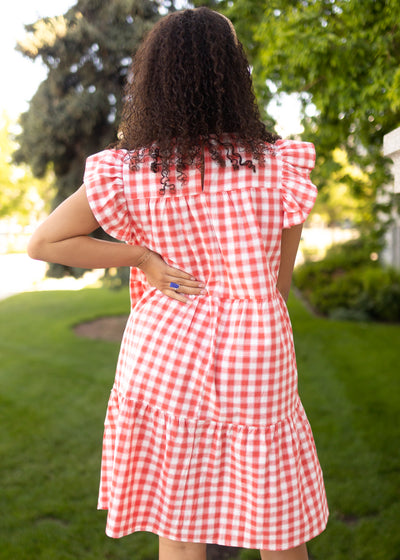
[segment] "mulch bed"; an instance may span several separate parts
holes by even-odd
[[[128,317],[127,315],[118,316],[104,317],[91,321],[82,323],[74,327],[74,331],[78,336],[95,339],[117,342],[121,342]]]

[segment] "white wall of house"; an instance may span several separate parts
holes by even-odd
[[[392,215],[394,221],[393,224],[389,229],[386,235],[386,245],[381,257],[385,263],[400,269],[400,216],[394,209]],[[393,160],[392,172],[394,177],[394,181],[392,186],[393,192],[400,193],[400,127],[384,136],[383,147],[383,154]]]

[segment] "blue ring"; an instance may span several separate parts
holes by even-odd
[[[179,289],[180,285],[174,282],[171,282],[169,286],[172,288],[177,289]]]

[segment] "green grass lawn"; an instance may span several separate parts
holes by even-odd
[[[127,291],[114,292],[101,289],[88,289],[76,292],[49,292],[17,295],[0,303],[0,481],[0,560],[156,560],[158,543],[152,535],[143,533],[113,541],[104,535],[105,512],[96,512],[96,505],[103,423],[109,391],[112,385],[119,344],[78,338],[71,329],[77,323],[106,315],[126,314],[130,310]],[[400,560],[400,517],[399,474],[400,469],[399,384],[400,326],[394,326],[330,321],[311,316],[293,296],[290,303],[299,367],[301,396],[312,425],[325,478],[331,515],[327,530],[309,545],[312,558],[317,560]],[[257,558],[256,552],[242,551],[241,560]]]

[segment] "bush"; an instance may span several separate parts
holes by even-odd
[[[332,279],[354,270],[362,266],[368,265],[374,268],[380,267],[377,262],[371,261],[371,254],[379,250],[378,246],[374,245],[367,241],[360,239],[356,239],[340,245],[334,245],[328,250],[324,259],[316,262],[308,261],[295,270],[295,280],[297,287],[301,290],[312,290],[319,286],[331,284]]]
[[[121,267],[119,268],[112,268],[106,269],[103,277],[102,278],[102,283],[103,287],[113,290],[118,290],[129,286],[130,278],[130,271],[129,267]]]
[[[307,262],[295,270],[294,277],[294,283],[319,313],[339,319],[389,321],[395,322],[400,320],[400,272],[390,268],[383,268],[378,261],[371,261],[371,246],[361,240],[357,240],[333,247],[327,254],[323,261],[313,262]]]

